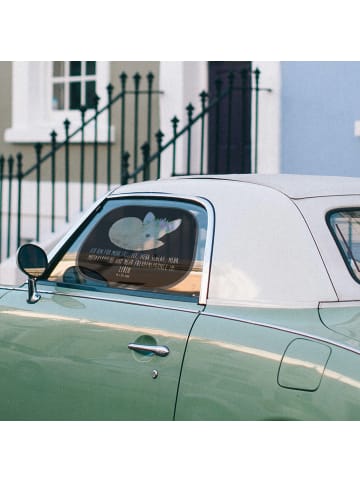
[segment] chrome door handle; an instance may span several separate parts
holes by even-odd
[[[129,349],[138,352],[150,352],[158,356],[163,357],[167,356],[168,355],[170,351],[168,347],[167,346],[155,345],[145,345],[133,343],[130,343],[128,346]]]

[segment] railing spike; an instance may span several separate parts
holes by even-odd
[[[141,149],[144,155],[146,154],[144,153],[149,153],[150,147],[148,142],[146,142],[142,144]]]
[[[9,175],[12,174],[14,162],[14,158],[13,155],[10,155],[8,158],[8,165]]]
[[[135,88],[135,90],[138,90],[140,83],[141,79],[141,75],[137,72],[133,77]]]
[[[201,102],[204,103],[205,103],[206,99],[208,98],[208,94],[207,92],[203,90],[199,95],[201,99]]]
[[[41,143],[36,143],[34,146],[35,151],[37,156],[37,163],[39,159],[39,158],[41,155],[41,151],[43,147],[43,144]]]
[[[160,142],[160,144],[163,137],[164,137],[164,133],[160,130],[158,130],[155,135],[156,138],[158,143]]]
[[[65,128],[65,135],[67,139],[69,136],[69,131],[70,125],[71,123],[69,119],[65,119],[63,123]]]
[[[191,121],[193,113],[195,109],[193,105],[190,103],[189,103],[186,108],[187,112],[188,112],[188,116],[189,122]]]
[[[22,164],[23,156],[21,152],[20,152],[16,154],[17,163],[18,175],[19,176],[21,176],[22,172]]]
[[[171,120],[171,121],[173,124],[173,126],[177,126],[180,121],[179,120],[175,115]]]
[[[122,89],[125,90],[125,87],[128,76],[127,75],[125,72],[122,72],[119,77],[121,82]]]
[[[94,95],[93,101],[94,99],[95,110],[97,111],[98,109],[100,98],[97,94],[96,92]]]

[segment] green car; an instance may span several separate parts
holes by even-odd
[[[360,179],[349,178],[285,175],[208,175],[144,182],[117,188],[98,201],[47,256],[40,246],[26,244],[18,251],[18,266],[29,278],[23,286],[0,288],[0,420],[360,420]]]

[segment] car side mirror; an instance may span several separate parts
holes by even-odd
[[[36,280],[43,275],[48,266],[48,260],[45,251],[40,247],[33,244],[25,244],[19,248],[17,256],[17,263],[20,270],[28,276],[28,297],[27,302],[32,304],[37,302],[42,297],[37,291]]]

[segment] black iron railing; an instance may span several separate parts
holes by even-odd
[[[150,72],[145,79],[146,85],[142,90],[141,83],[144,79],[137,73],[133,78],[133,89],[128,89],[128,76],[124,72],[120,76],[120,91],[115,97],[113,93],[114,87],[110,84],[107,88],[107,104],[99,110],[99,97],[95,96],[95,112],[87,120],[85,107],[80,108],[81,126],[71,132],[69,119],[64,120],[64,140],[58,143],[59,132],[51,131],[48,151],[44,153],[44,145],[40,143],[35,144],[35,163],[24,170],[24,159],[22,153],[6,158],[0,155],[0,261],[11,256],[24,240],[23,227],[27,205],[33,203],[34,240],[40,241],[40,235],[56,232],[59,216],[64,223],[70,222],[72,212],[82,212],[87,204],[98,197],[100,185],[108,190],[115,184],[124,184],[161,177],[164,153],[171,162],[170,171],[171,176],[186,174],[202,174],[208,172],[207,152],[211,147],[218,151],[217,138],[222,126],[218,114],[221,105],[228,102],[227,165],[230,165],[230,146],[232,142],[231,114],[234,91],[234,75],[230,73],[226,82],[217,81],[215,95],[210,96],[204,91],[200,93],[200,110],[197,114],[192,103],[186,107],[185,125],[180,128],[180,121],[175,115],[171,120],[171,138],[164,142],[164,134],[159,130],[153,135],[153,106],[154,96],[162,93],[153,88],[154,75]],[[244,84],[236,89],[251,91],[255,114],[254,125],[254,151],[252,172],[257,172],[258,154],[258,117],[259,93],[264,89],[259,87],[260,70],[242,72]],[[114,105],[119,104],[120,127],[117,160],[114,155],[114,144],[112,138],[112,124],[115,114]],[[132,98],[132,149],[126,147],[126,130],[130,128],[127,118],[127,101]],[[107,140],[100,144],[98,136],[100,115],[106,116]],[[215,143],[210,144],[207,136],[210,113],[215,121]],[[178,168],[179,153],[177,148],[180,140],[185,142],[185,159],[181,159],[182,170]],[[24,181],[32,179],[31,201],[24,194]],[[85,142],[85,130],[88,125],[93,125],[93,139],[91,143]],[[86,199],[84,188],[90,184],[92,188],[91,199]],[[140,134],[140,117],[146,120],[146,129]],[[79,168],[75,180],[72,172],[74,164]],[[198,150],[194,151],[193,142],[196,133]],[[44,226],[46,216],[50,219],[48,231]],[[145,102],[145,110],[140,108],[140,98]],[[140,143],[140,135],[145,135],[146,142]],[[49,189],[44,193],[43,186],[46,181]],[[76,195],[71,190],[75,183],[77,187]],[[42,173],[46,169],[46,176]],[[196,159],[196,172],[194,167]]]
[[[130,168],[130,152],[125,152],[122,159],[122,184],[150,179],[150,167],[155,164],[154,177],[161,178],[162,156],[165,151],[172,150],[172,165],[171,176],[198,174],[203,175],[207,170],[207,160],[205,156],[206,147],[215,149],[215,167],[219,165],[219,158],[218,148],[220,143],[219,134],[222,128],[219,111],[222,103],[228,102],[226,134],[227,139],[225,168],[221,173],[229,173],[231,161],[231,146],[233,139],[232,113],[233,107],[232,102],[234,91],[239,90],[245,93],[249,91],[253,93],[254,111],[254,150],[253,165],[249,172],[258,173],[258,147],[259,125],[259,95],[261,91],[271,92],[271,89],[260,87],[260,69],[252,71],[245,71],[241,72],[242,82],[241,87],[234,87],[234,73],[230,72],[226,83],[219,79],[216,83],[216,94],[209,100],[209,94],[204,91],[199,94],[200,100],[200,112],[194,115],[195,108],[191,103],[186,106],[187,118],[184,127],[178,129],[180,120],[175,116],[171,119],[172,129],[172,136],[167,142],[163,143],[164,134],[160,130],[155,134],[156,142],[152,151],[148,141],[141,146],[143,163],[137,167],[135,163],[132,172]],[[185,169],[179,172],[177,168],[177,144],[180,138],[186,137],[186,156]],[[206,125],[210,113],[214,113],[215,131],[215,140],[206,138]],[[195,126],[199,127],[200,142],[197,143],[199,150],[194,152],[192,139]],[[196,171],[193,162],[196,158],[198,162]]]

